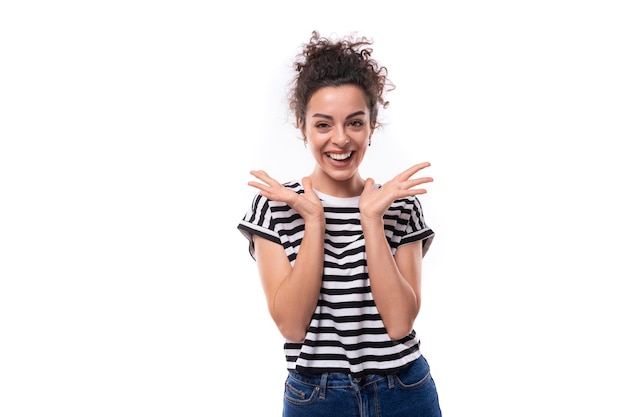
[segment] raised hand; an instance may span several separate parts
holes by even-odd
[[[423,162],[415,165],[404,171],[377,189],[373,188],[375,183],[372,178],[368,178],[365,182],[365,186],[360,198],[359,205],[362,220],[380,220],[385,212],[390,206],[394,200],[426,193],[428,191],[423,188],[414,188],[422,184],[432,182],[434,178],[428,177],[410,178],[419,171],[431,165],[427,162]]]
[[[305,221],[309,220],[324,221],[324,214],[323,205],[313,190],[310,178],[305,176],[302,180],[302,184],[304,189],[304,194],[299,194],[292,190],[283,186],[281,183],[271,177],[264,170],[254,170],[249,173],[262,182],[250,181],[247,185],[257,188],[262,196],[272,200],[286,203],[299,213]]]

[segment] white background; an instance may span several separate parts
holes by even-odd
[[[424,264],[423,309],[415,325],[438,386],[444,416],[624,416],[624,251],[625,247],[623,142],[626,137],[626,16],[617,1],[286,2],[226,2],[128,0],[100,2],[58,1],[6,1],[0,7],[0,410],[1,416],[280,416],[284,370],[281,340],[267,313],[255,266],[236,227],[252,200],[248,170],[262,168],[281,180],[297,179],[311,171],[312,161],[291,124],[285,99],[293,58],[314,28],[326,35],[357,31],[374,39],[376,56],[396,85],[362,169],[363,174],[383,182],[413,163],[429,160],[435,181],[422,199],[428,224],[438,233]]]

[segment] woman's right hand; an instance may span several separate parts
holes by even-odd
[[[285,187],[279,182],[271,177],[264,170],[253,170],[249,173],[255,177],[263,183],[249,180],[248,185],[257,188],[262,196],[272,200],[286,203],[299,213],[306,222],[311,221],[316,221],[325,222],[323,206],[321,202],[313,190],[311,181],[309,177],[303,177],[302,182],[304,193],[300,194],[290,189]]]

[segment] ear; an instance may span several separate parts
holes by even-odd
[[[305,126],[303,121],[301,120],[303,119],[297,119],[296,124],[298,130],[300,130],[302,136],[305,137]]]
[[[376,120],[372,120],[370,126],[370,139],[373,134],[376,128],[377,124],[376,125]]]

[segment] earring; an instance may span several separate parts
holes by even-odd
[[[307,140],[305,136],[303,139],[304,146],[306,149],[307,145]]]
[[[371,146],[371,136],[368,141],[368,146]]]

